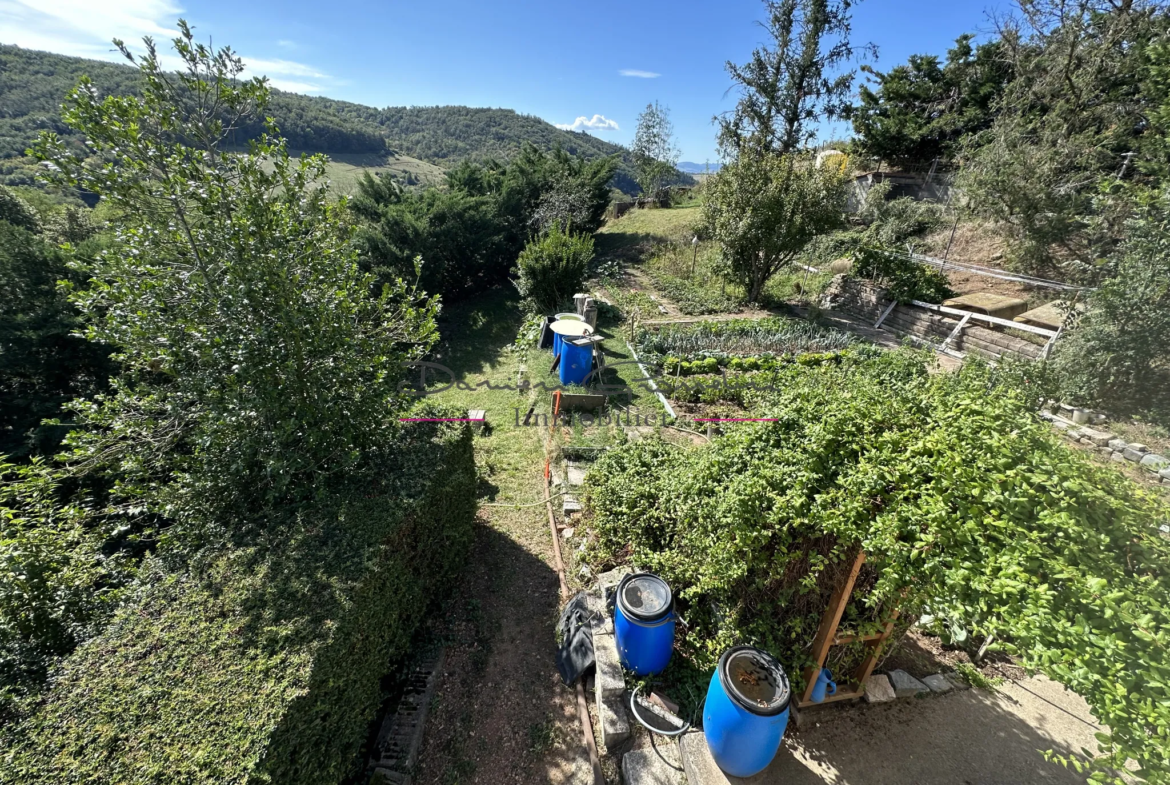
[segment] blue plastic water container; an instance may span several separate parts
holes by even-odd
[[[745,778],[753,776],[768,767],[778,751],[789,717],[790,687],[786,674],[778,662],[768,653],[750,646],[736,646],[724,653],[710,682],[703,714],[704,732],[709,749],[717,765],[728,775]]]
[[[578,314],[566,312],[556,314],[553,318],[552,323],[559,321],[578,321],[583,322],[584,318]],[[553,348],[553,352],[554,356],[559,355],[563,345],[563,337],[554,331]]]
[[[554,357],[559,355],[561,351],[563,341],[560,334],[554,332],[553,345],[552,349]]]
[[[560,347],[561,362],[559,368],[559,378],[562,384],[570,384],[583,385],[588,378],[592,370],[593,349],[592,345],[576,346],[568,340],[562,340]]]
[[[614,617],[615,639],[621,664],[628,670],[639,676],[653,675],[665,669],[671,657],[674,641],[675,623],[672,592],[661,578],[649,573],[638,573],[626,576],[618,586]]]

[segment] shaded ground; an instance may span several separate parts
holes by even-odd
[[[1018,682],[1008,682],[994,692],[975,689],[941,696],[873,705],[833,706],[806,712],[804,727],[787,736],[781,753],[767,771],[748,781],[762,785],[832,784],[837,785],[877,785],[911,783],[1017,784],[1022,783],[1084,783],[1086,776],[1044,759],[1044,750],[1073,755],[1082,747],[1097,748],[1093,734],[1101,729],[1091,722],[1084,700],[1042,676]]]

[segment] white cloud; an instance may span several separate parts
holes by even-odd
[[[283,48],[290,49],[295,49],[299,46],[295,41],[286,39],[282,39],[277,41],[277,45]]]
[[[623,76],[649,79],[658,78],[661,74],[649,71],[634,69],[622,69],[618,72]]]
[[[591,119],[584,116],[579,116],[572,124],[556,124],[557,128],[564,130],[578,131],[582,130],[595,131],[603,131],[620,130],[617,122],[609,119],[600,114],[595,114]]]
[[[323,90],[322,86],[316,84],[271,78],[268,80],[270,87],[280,90],[293,93],[309,94],[318,93]]]
[[[171,0],[0,0],[0,43],[13,44],[27,48],[87,58],[125,62],[110,41],[114,38],[122,39],[132,51],[142,52],[141,38],[152,35],[159,45],[163,68],[173,69],[181,67],[181,61],[169,52],[169,40],[176,35],[175,23],[184,9]],[[273,88],[301,93],[316,93],[323,89],[319,84],[305,80],[329,80],[327,75],[309,65],[282,59],[265,59],[244,57],[245,63],[251,75],[268,75]],[[281,41],[280,46],[295,45],[292,41]]]

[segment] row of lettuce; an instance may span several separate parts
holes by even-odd
[[[1109,734],[1101,736],[1103,757],[1091,764],[1108,780],[1127,766],[1152,783],[1170,781],[1170,543],[1164,533],[1170,514],[1166,501],[1066,446],[1033,414],[1043,391],[1026,366],[969,364],[953,374],[931,374],[927,357],[907,349],[889,353],[849,352],[830,363],[781,363],[768,372],[768,382],[743,389],[740,399],[754,415],[775,420],[766,424],[742,424],[704,446],[682,447],[651,438],[606,452],[587,477],[592,553],[597,567],[626,562],[659,573],[676,589],[687,624],[680,643],[683,656],[668,674],[686,695],[689,679],[700,683],[725,648],[746,641],[773,651],[799,681],[828,598],[861,549],[869,557],[842,624],[851,631],[872,633],[895,605],[907,620],[927,611],[951,629],[985,640],[1083,695]],[[843,652],[842,675],[857,652]]]
[[[86,83],[68,97],[62,117],[91,143],[84,152],[47,133],[33,151],[60,192],[99,194],[105,230],[70,247],[53,249],[64,237],[17,199],[0,200],[0,272],[28,285],[8,288],[24,309],[5,321],[4,346],[32,347],[48,365],[55,345],[90,347],[94,382],[61,407],[51,446],[65,439],[51,459],[27,453],[0,463],[0,782],[341,782],[364,764],[359,752],[383,696],[381,685],[469,550],[477,479],[469,431],[461,424],[405,421],[454,415],[416,401],[403,380],[403,364],[426,355],[437,340],[438,299],[387,269],[364,267],[351,210],[328,191],[324,158],[292,159],[276,135],[259,138],[246,154],[226,154],[232,115],[263,109],[268,89],[258,80],[240,80],[244,64],[229,52],[207,50],[183,24],[175,48],[185,65],[179,76],[164,73],[154,52],[139,60],[144,87],[138,96],[100,96]],[[53,291],[53,281],[19,275],[48,259],[68,297],[47,324],[28,294]],[[15,388],[29,400],[45,393],[41,383]],[[23,377],[5,365],[4,384]]]

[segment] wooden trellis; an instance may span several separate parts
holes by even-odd
[[[842,616],[852,594],[853,588],[866,558],[865,552],[860,550],[845,581],[834,590],[813,643],[813,654],[816,664],[805,671],[806,686],[802,696],[796,702],[796,706],[801,709],[830,702],[859,699],[865,694],[865,685],[874,668],[899,616],[899,608],[894,608],[883,624],[880,631],[872,634],[838,636],[837,632]],[[863,640],[868,650],[865,658],[847,683],[838,682],[838,689],[834,695],[828,696],[820,704],[810,701],[817,677],[824,665],[830,649],[836,645],[851,643]]]

